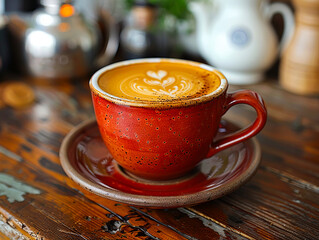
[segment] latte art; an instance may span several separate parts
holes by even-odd
[[[194,88],[194,84],[190,81],[184,77],[179,75],[169,77],[167,72],[163,70],[159,70],[158,72],[150,71],[146,71],[146,77],[140,76],[136,76],[132,78],[130,77],[122,82],[120,86],[121,91],[126,95],[133,98],[138,95],[139,96],[143,96],[147,98],[156,96],[164,98],[175,98],[179,96],[185,95]],[[140,80],[143,79],[143,81]]]
[[[220,84],[220,80],[218,76],[212,72],[201,68],[188,65],[183,63],[157,62],[149,62],[151,63],[135,64],[124,66],[108,71],[101,76],[98,83],[102,90],[116,97],[133,100],[160,101],[158,100],[168,101],[176,99],[187,99],[194,98],[208,94],[218,88]]]

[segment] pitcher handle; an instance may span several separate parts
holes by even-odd
[[[114,20],[108,12],[102,9],[101,8],[99,17],[102,20],[104,29],[103,29],[108,36],[106,36],[107,43],[105,49],[97,59],[96,62],[98,68],[105,66],[105,64],[109,63],[115,55],[118,49],[119,42],[119,38],[118,29]]]
[[[248,90],[242,90],[230,93],[226,96],[226,100],[224,106],[224,110],[223,115],[228,111],[228,109],[235,105],[240,104],[247,104],[253,107],[256,111],[257,115],[256,120],[252,124],[245,128],[238,131],[225,136],[212,144],[208,153],[206,157],[208,158],[212,156],[218,152],[248,139],[252,137],[262,130],[266,122],[267,118],[267,111],[263,100],[260,95],[252,91]]]
[[[269,5],[268,6],[268,16],[270,20],[276,13],[281,14],[283,18],[284,26],[283,32],[281,40],[279,44],[279,55],[280,53],[280,56],[287,46],[293,34],[295,26],[294,15],[292,11],[286,4],[280,3],[273,3]]]

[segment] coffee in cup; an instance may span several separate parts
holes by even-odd
[[[202,68],[195,68],[191,65],[179,62],[174,64],[163,61],[160,65],[156,62],[141,63],[137,63],[133,65],[125,65],[105,72],[99,77],[98,84],[101,89],[111,95],[123,99],[137,101],[152,102],[156,104],[160,104],[170,102],[180,101],[184,99],[192,99],[207,95],[215,91],[220,86],[221,82],[220,78],[215,73]]]

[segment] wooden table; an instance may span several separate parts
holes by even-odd
[[[234,192],[222,198],[191,207],[158,210],[136,207],[104,199],[86,191],[68,178],[61,167],[58,153],[63,138],[76,125],[94,116],[87,79],[71,83],[55,84],[43,84],[27,82],[36,92],[36,101],[32,106],[22,109],[14,109],[7,106],[1,106],[0,111],[0,239],[163,239],[319,239],[319,99],[314,97],[306,97],[294,95],[282,90],[275,79],[268,79],[262,83],[244,87],[257,91],[263,96],[268,108],[268,121],[263,131],[257,136],[262,148],[262,157],[261,164],[256,174],[251,180]],[[236,106],[225,116],[238,123],[245,125],[255,118],[254,110],[246,106]],[[28,81],[22,78],[18,79],[7,77],[5,83],[15,80]],[[230,90],[240,89],[232,86]]]

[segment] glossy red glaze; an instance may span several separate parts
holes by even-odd
[[[114,158],[123,168],[137,176],[148,179],[157,180],[164,180],[176,178],[185,175],[195,167],[201,160],[237,143],[241,142],[257,134],[263,127],[266,121],[266,109],[260,96],[254,92],[248,91],[241,91],[227,95],[225,91],[217,97],[205,103],[186,106],[163,109],[159,109],[119,105],[109,101],[95,93],[91,93],[97,121],[102,137],[107,147]],[[218,129],[221,117],[231,106],[241,103],[248,104],[255,108],[257,112],[257,117],[255,122],[246,129],[232,135],[219,140],[215,144],[213,141]]]
[[[62,166],[68,175],[75,181],[83,187],[99,195],[110,199],[135,205],[161,208],[187,206],[211,200],[217,198],[235,190],[252,176],[257,168],[260,160],[260,149],[259,145],[255,139],[242,142],[226,149],[210,158],[205,159],[199,163],[191,174],[182,179],[167,181],[139,181],[139,179],[132,178],[127,174],[116,167],[115,161],[103,142],[97,125],[95,121],[90,121],[82,124],[70,132],[63,142],[60,153]],[[239,127],[222,120],[217,135],[218,138],[226,135],[231,132],[237,131]]]

